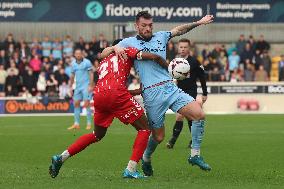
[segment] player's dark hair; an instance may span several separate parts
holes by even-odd
[[[145,11],[140,11],[136,16],[135,21],[137,22],[141,17],[145,19],[152,19],[153,18],[151,14],[149,12]]]
[[[119,43],[119,42],[123,40],[124,39],[117,39],[113,41],[112,46],[114,46]]]
[[[190,44],[190,40],[186,38],[183,38],[179,40],[178,43],[183,42],[188,43],[189,46]]]

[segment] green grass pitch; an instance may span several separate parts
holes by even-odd
[[[142,189],[175,188],[179,189],[208,188],[224,189],[231,188],[284,188],[284,115],[208,115],[207,120],[206,132],[202,148],[202,154],[206,160],[213,168],[211,172],[205,172],[196,167],[190,166],[187,162],[189,151],[186,147],[189,139],[187,125],[184,129],[174,149],[170,150],[166,149],[165,145],[171,134],[172,126],[174,122],[174,115],[166,115],[166,139],[158,148],[153,158],[154,176],[143,180],[132,180],[122,179],[121,174],[127,164],[136,131],[130,126],[124,126],[116,120],[111,127],[103,141],[91,146],[81,153],[67,161],[63,166],[59,175],[56,179],[49,178],[48,169],[51,155],[60,153],[79,136],[87,132],[82,124],[81,130],[75,133],[66,129],[72,122],[73,117],[0,117],[0,189],[16,188],[41,189],[73,188]],[[81,122],[85,122],[84,118]]]

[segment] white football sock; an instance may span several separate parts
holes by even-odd
[[[127,169],[131,172],[136,172],[137,168],[137,162],[132,160],[130,160],[127,166]]]
[[[63,162],[69,158],[70,156],[69,152],[67,151],[69,150],[65,150],[61,155],[62,159],[62,163]]]
[[[198,155],[199,157],[200,153],[200,149],[191,149],[191,157],[195,157],[193,156]]]

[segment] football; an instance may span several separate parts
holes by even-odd
[[[189,78],[190,74],[190,65],[186,59],[182,58],[176,58],[172,60],[169,65],[168,70],[172,78],[179,80],[183,80],[187,78]]]

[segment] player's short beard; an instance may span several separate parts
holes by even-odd
[[[139,32],[139,34],[142,38],[146,40],[151,38],[152,37],[152,33],[151,32],[150,36],[146,36],[141,32]]]

